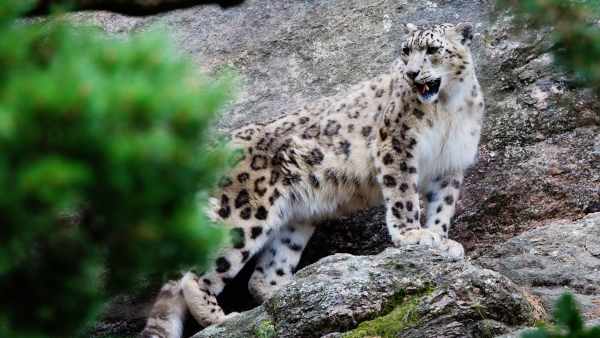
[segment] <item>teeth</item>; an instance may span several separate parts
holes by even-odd
[[[429,88],[425,83],[424,87],[425,91],[429,90]]]

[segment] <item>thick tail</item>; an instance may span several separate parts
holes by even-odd
[[[183,325],[183,320],[187,310],[187,307],[179,281],[171,281],[163,286],[151,311],[146,326],[139,336],[141,338],[180,338],[182,333]]]

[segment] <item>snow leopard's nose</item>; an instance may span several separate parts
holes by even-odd
[[[418,75],[421,72],[419,71],[407,71],[406,74],[411,80],[415,80],[415,79]]]

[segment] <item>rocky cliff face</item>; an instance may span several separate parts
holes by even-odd
[[[212,6],[198,7],[145,18],[131,18],[105,12],[79,13],[71,16],[74,23],[98,25],[113,34],[126,35],[156,29],[169,32],[178,45],[182,56],[197,61],[200,71],[209,72],[223,66],[234,67],[241,75],[240,90],[216,128],[224,132],[250,121],[263,119],[294,106],[335,92],[381,72],[399,55],[399,42],[403,37],[399,23],[474,22],[476,35],[471,48],[486,101],[486,118],[477,161],[468,171],[461,193],[451,237],[464,244],[468,254],[482,266],[511,278],[515,284],[500,291],[525,297],[514,285],[527,288],[541,299],[543,307],[550,311],[552,301],[566,286],[587,298],[579,298],[591,314],[600,296],[598,269],[599,265],[593,244],[600,242],[597,217],[584,229],[593,229],[582,238],[572,235],[583,216],[600,211],[600,103],[590,90],[577,88],[569,76],[554,67],[547,51],[548,32],[541,30],[527,36],[513,27],[512,14],[494,8],[493,1],[451,0],[397,0],[353,1],[248,0],[241,6],[225,10]],[[321,224],[306,250],[300,268],[335,253],[361,255],[378,253],[391,244],[384,227],[383,208],[373,208]],[[445,290],[448,304],[473,304],[432,277],[430,287],[435,290],[430,295],[418,294],[419,302],[432,307],[432,316],[422,315],[419,319],[455,325],[445,336],[459,336],[467,330],[475,337],[481,324],[472,311],[462,317],[443,317],[434,307],[436,293]],[[386,313],[380,309],[369,314],[351,314],[352,319],[336,319],[336,326],[302,329],[285,321],[276,323],[289,335],[295,332],[321,333],[353,329],[359,322]],[[256,306],[248,296],[239,292],[246,289],[243,274],[228,287],[221,299],[229,310],[244,310]],[[304,270],[290,286],[311,281],[307,273],[328,265],[331,270],[338,264],[350,264],[350,256],[334,256]],[[399,262],[406,260],[439,260],[434,254],[387,250],[379,260],[396,253]],[[514,315],[518,322],[510,322],[485,314],[498,328],[496,333],[527,322],[520,313]],[[464,273],[464,263],[438,263],[455,274]],[[270,313],[266,309],[252,311],[248,320],[253,323]],[[286,307],[274,299],[267,303],[279,312]],[[490,272],[493,281],[505,281],[502,276]],[[561,270],[562,259],[575,268]],[[582,247],[581,255],[590,255],[587,260],[573,254]],[[360,302],[362,298],[349,296],[346,300]],[[545,226],[558,231],[533,230]],[[529,230],[525,235],[506,241]],[[572,274],[580,269],[586,273]]]

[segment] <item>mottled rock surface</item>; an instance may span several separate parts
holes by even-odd
[[[444,257],[436,251],[423,248],[408,247],[400,249],[390,248],[375,256],[354,256],[347,254],[338,254],[327,257],[299,271],[291,282],[286,284],[261,306],[217,325],[204,330],[193,337],[250,337],[257,333],[264,321],[271,321],[275,328],[277,337],[317,337],[337,331],[341,332],[353,329],[361,322],[385,315],[408,300],[416,298],[416,321],[409,324],[401,336],[412,337],[417,336],[430,337],[435,333],[444,332],[445,337],[473,337],[481,330],[481,321],[487,318],[507,330],[513,326],[526,323],[538,314],[534,313],[527,297],[518,286],[505,277],[493,271],[477,267],[464,260],[458,261]]]
[[[565,292],[571,292],[580,304],[585,318],[590,319],[600,317],[600,213],[593,213],[576,222],[558,221],[546,226],[526,232],[500,245],[476,260],[476,264],[503,274],[519,285],[528,289],[530,293],[538,297],[542,302],[548,313],[552,313],[555,302]]]
[[[535,328],[523,328],[509,333],[507,334],[503,334],[496,337],[498,338],[522,338],[522,334],[526,333],[530,333],[536,330]],[[593,327],[600,326],[600,319],[596,319],[594,320],[590,320],[584,323],[584,327],[588,328],[588,329]]]

